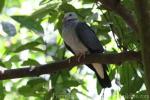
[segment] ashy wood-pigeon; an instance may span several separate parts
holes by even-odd
[[[73,12],[69,12],[65,14],[63,20],[62,37],[67,48],[69,50],[74,54],[77,56],[79,55],[83,55],[87,53],[102,53],[104,51],[103,47],[100,42],[96,36],[95,32],[84,22],[79,21],[78,16]],[[94,63],[90,64],[87,64],[87,66],[93,70],[96,74],[97,78],[98,78],[99,82],[103,88],[110,87],[111,87],[111,82],[107,74],[107,68],[106,64]]]

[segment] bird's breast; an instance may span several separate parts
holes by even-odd
[[[75,28],[73,27],[69,27],[71,28],[63,28],[62,36],[66,44],[70,47],[71,47],[71,48],[76,54],[80,53],[84,53],[88,51],[88,50],[84,45],[79,39],[75,31]]]

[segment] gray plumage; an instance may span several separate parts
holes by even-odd
[[[100,42],[96,36],[94,31],[85,23],[84,22],[80,22],[77,16],[74,12],[68,12],[70,13],[66,13],[63,20],[62,37],[63,37],[66,47],[76,55],[78,55],[88,53],[102,53],[104,51],[103,47]],[[100,83],[104,88],[106,87],[110,87],[111,85],[110,79],[109,78],[106,72],[106,68],[107,69],[106,65],[98,63],[94,63],[86,65],[91,68],[96,74]]]
[[[77,20],[73,20],[75,21],[65,22],[64,21],[63,27],[62,36],[66,44],[71,47],[71,48],[75,54],[79,54],[81,52],[88,52],[88,49],[82,44],[77,35],[75,31],[75,29],[79,21]]]

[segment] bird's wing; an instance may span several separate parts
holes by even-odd
[[[90,52],[98,53],[102,53],[104,51],[103,47],[100,42],[96,36],[95,32],[85,23],[83,22],[78,22],[78,23],[75,29],[77,35],[80,41],[87,47]]]
[[[104,51],[103,47],[100,42],[96,36],[95,32],[85,23],[83,22],[78,22],[78,23],[75,30],[77,32],[75,32],[77,35],[79,39],[88,49],[91,53],[102,53]],[[111,82],[106,72],[107,68],[107,66],[105,64],[93,63],[89,65],[88,65],[94,72],[95,70],[96,76],[97,76],[99,81],[102,86],[102,87],[106,88],[107,87],[111,87]]]

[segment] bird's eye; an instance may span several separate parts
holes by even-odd
[[[69,14],[69,16],[72,16],[72,14]]]

